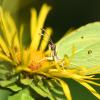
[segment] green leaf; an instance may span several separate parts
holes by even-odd
[[[9,96],[8,100],[34,100],[31,96],[28,89],[23,89],[25,90],[20,91],[14,95],[10,96]]]
[[[5,74],[9,73],[9,71],[5,69],[1,68],[1,65],[0,67],[0,74]]]
[[[17,81],[17,77],[15,77],[10,80],[8,80],[0,81],[0,86],[5,87],[6,87],[16,82]]]
[[[8,97],[11,93],[11,91],[3,89],[0,89],[0,100],[8,100]]]
[[[92,72],[85,73],[88,74],[88,73],[91,74],[100,73],[100,22],[94,22],[96,23],[92,23],[82,27],[74,31],[67,35],[63,38],[57,43],[57,52],[59,57],[62,58],[67,54],[67,57],[68,55],[70,61],[70,65],[68,65],[72,68],[76,68],[81,66],[85,68],[89,69],[93,68],[94,69],[90,71]]]
[[[0,86],[5,87],[13,83],[13,81],[9,81],[7,80],[5,81],[0,81]]]
[[[0,86],[4,88],[7,88],[15,92],[16,92],[22,89],[19,85],[18,87],[18,84],[14,83],[16,82],[18,77],[16,76],[17,77],[13,77],[13,78],[8,80],[4,80],[0,81]]]
[[[47,80],[42,81],[41,79],[38,83],[38,87],[42,90],[46,92],[48,95],[47,95],[50,100],[55,100],[48,86],[47,81]]]
[[[62,97],[62,100],[66,100],[63,92],[61,86],[59,89],[59,85],[53,80],[47,80],[43,79],[45,80],[40,79],[40,80],[37,79],[38,82],[34,81],[36,80],[28,79],[21,79],[21,83],[25,85],[29,86],[38,94],[45,98],[46,97],[47,97],[51,100],[61,100]]]
[[[15,83],[11,84],[11,81],[2,81],[1,83],[0,81],[0,86],[6,88],[7,88],[15,92],[20,91],[18,90],[22,90],[22,88],[16,84]]]
[[[72,98],[69,87],[66,82],[58,78],[57,79],[60,83],[63,89],[65,95],[67,99],[68,100],[72,100]]]
[[[3,80],[7,79],[7,77],[11,75],[13,71],[12,70],[12,66],[9,62],[1,61],[0,62],[0,79]]]
[[[25,85],[30,85],[32,83],[33,79],[21,79],[21,83]]]
[[[66,100],[66,97],[65,96],[62,88],[56,80],[49,80],[47,81],[48,85],[47,86],[49,90],[50,91],[52,96],[53,96],[54,100]]]
[[[44,91],[36,84],[35,84],[34,80],[33,83],[31,79],[22,79],[21,82],[22,84],[30,86],[33,90],[34,90],[40,95],[44,97],[47,97],[49,95]]]
[[[22,90],[22,88],[16,84],[13,84],[13,85],[6,87],[8,88],[15,92],[16,92],[20,90]]]

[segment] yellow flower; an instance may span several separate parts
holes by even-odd
[[[89,85],[89,83],[92,84],[99,86],[100,86],[100,84],[97,83],[92,81],[93,80],[98,80],[98,78],[93,78],[93,75],[90,75],[86,76],[83,72],[87,70],[81,69],[82,70],[75,69],[71,69],[67,67],[70,63],[70,62],[66,55],[63,59],[58,59],[56,54],[52,55],[52,53],[56,53],[55,49],[50,48],[48,51],[45,51],[45,50],[47,46],[50,41],[50,37],[52,33],[52,29],[50,27],[45,30],[43,37],[42,36],[42,30],[48,13],[50,11],[51,7],[47,6],[49,5],[44,4],[41,9],[39,15],[37,15],[37,13],[35,9],[33,8],[31,11],[31,21],[30,25],[31,35],[31,42],[29,46],[27,48],[24,46],[23,39],[27,37],[23,37],[23,32],[24,28],[22,24],[19,31],[18,31],[14,22],[9,13],[5,11],[0,7],[0,27],[2,31],[1,33],[2,33],[0,37],[0,60],[9,62],[14,70],[15,73],[14,74],[23,72],[24,71],[30,74],[34,74],[35,75],[39,74],[39,75],[47,77],[58,81],[62,87],[67,100],[72,100],[72,96],[71,95],[70,90],[66,82],[60,78],[70,78],[78,82],[85,87],[94,95],[99,99],[100,99],[100,96],[93,87]],[[51,46],[55,46],[52,42]],[[51,58],[51,59],[48,58],[52,57]]]
[[[51,8],[45,4],[41,9],[39,16],[37,18],[37,13],[35,9],[32,9],[31,14],[31,43],[29,47],[27,48],[25,48],[22,42],[23,35],[23,31],[24,29],[22,24],[19,33],[16,27],[14,22],[8,12],[3,12],[2,8],[0,8],[1,18],[1,25],[2,33],[3,33],[1,38],[0,36],[1,46],[2,51],[6,54],[0,53],[2,54],[2,58],[9,61],[13,64],[17,66],[16,69],[19,70],[19,69],[22,70],[20,66],[24,66],[24,70],[30,70],[37,71],[44,62],[48,62],[45,57],[45,53],[44,51],[48,43],[48,39],[50,36],[52,32],[52,30],[51,28],[47,28],[46,31],[48,32],[48,36],[47,38],[44,34],[44,38],[40,44],[41,34],[41,27],[42,29],[47,15],[49,11]],[[47,40],[44,39],[46,38]]]

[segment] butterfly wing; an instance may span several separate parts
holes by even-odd
[[[94,22],[96,23],[92,23],[84,26],[78,29],[67,35],[63,38],[57,43],[57,52],[59,57],[62,58],[65,54],[69,57],[70,61],[70,67],[74,67],[74,68],[79,66],[83,66],[87,68],[91,68],[98,67],[98,71],[100,71],[100,22]]]

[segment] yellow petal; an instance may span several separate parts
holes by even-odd
[[[0,6],[0,23],[2,31],[2,34],[6,44],[7,45],[11,44],[10,43],[11,38],[9,32],[7,25],[7,21],[6,23],[5,18],[3,11],[3,10]]]
[[[31,39],[32,41],[35,36],[36,29],[37,25],[37,14],[36,9],[32,9],[31,12],[31,24],[30,22],[31,26],[30,24],[31,28],[30,31],[31,29]]]
[[[10,33],[8,28],[9,26],[7,24],[6,17],[5,19],[5,14],[1,6],[0,8],[0,22],[2,31],[3,39],[9,51],[10,52],[12,57],[15,62],[16,62],[16,57],[15,59],[14,53],[11,47],[11,43],[13,35],[12,36],[11,38]],[[14,32],[13,34],[15,34]]]
[[[57,77],[69,78],[76,79],[78,80],[83,78],[83,76],[76,74],[76,70],[64,70],[54,69],[50,69],[49,71],[50,75]]]
[[[9,13],[5,11],[3,11],[3,10],[0,6],[0,17],[1,15],[0,20],[1,28],[3,32],[4,33],[2,33],[4,38],[7,43],[8,41],[8,43],[11,47],[11,42],[15,33],[17,34],[18,33],[17,30],[16,26],[14,22],[14,21]],[[17,40],[18,42],[18,38],[16,38]]]
[[[17,29],[14,21],[10,14],[11,13],[5,12],[4,14],[6,22],[7,23],[10,36],[11,38],[13,35],[13,34],[17,33]]]
[[[19,49],[20,47],[18,36],[19,35],[15,33],[14,43],[13,41],[13,43],[14,47]]]
[[[44,33],[44,36],[40,46],[40,50],[43,51],[45,50],[49,41],[50,37],[52,33],[52,29],[51,28],[47,28],[46,31],[46,33]]]
[[[95,96],[100,100],[100,94],[91,86],[87,83],[82,81],[78,81],[79,83],[85,87]]]
[[[57,79],[60,83],[63,89],[65,95],[67,99],[68,100],[72,100],[72,98],[69,87],[68,87],[67,83],[66,83],[62,80],[57,78]]]
[[[21,60],[22,64],[24,61],[24,57],[23,54],[24,56],[23,46],[22,42],[24,41],[22,41],[23,37],[22,38],[24,29],[23,23],[20,27],[19,40],[20,50],[21,56]]]
[[[17,28],[12,17],[11,16],[8,12],[5,12],[5,19],[7,21],[7,25],[8,25],[7,27],[8,27],[9,33],[11,38],[10,43],[12,43],[12,41],[13,41],[13,46],[17,47],[17,48],[19,48],[19,42],[18,42],[18,31],[17,31]],[[13,39],[13,36],[15,35],[14,39]],[[14,40],[14,41],[13,40]]]
[[[3,60],[10,62],[12,62],[12,60],[8,58],[8,57],[1,53],[0,54],[0,59]]]
[[[1,36],[0,38],[0,46],[2,47],[0,47],[7,56],[9,56],[9,51],[3,39],[2,38]]]
[[[41,36],[39,33],[41,33],[41,28],[43,28],[45,21],[46,18],[49,11],[50,11],[51,7],[47,6],[49,5],[44,4],[41,9],[39,14],[36,28],[36,32],[34,34],[34,38],[33,36],[31,47],[33,50],[37,50],[40,42]]]
[[[98,86],[100,86],[100,83],[97,83],[93,81],[87,80],[85,80],[85,82]]]

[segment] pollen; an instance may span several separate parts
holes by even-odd
[[[22,64],[27,65],[26,67],[30,69],[32,71],[36,71],[40,69],[41,67],[42,65],[43,67],[43,63],[44,65],[46,61],[47,63],[47,60],[44,52],[40,51],[34,51],[30,52],[30,55],[29,53],[26,49],[25,51],[24,49],[23,56],[24,59],[21,58],[22,54],[21,56],[21,52],[17,52],[15,53],[16,55],[18,65]],[[28,65],[27,63],[28,61]],[[28,57],[29,56],[31,57]],[[23,60],[23,61],[22,62],[22,60]]]
[[[40,51],[36,51],[32,52],[32,54],[30,56],[30,62],[28,67],[32,70],[34,71],[39,69],[46,61],[47,60],[44,53]]]

